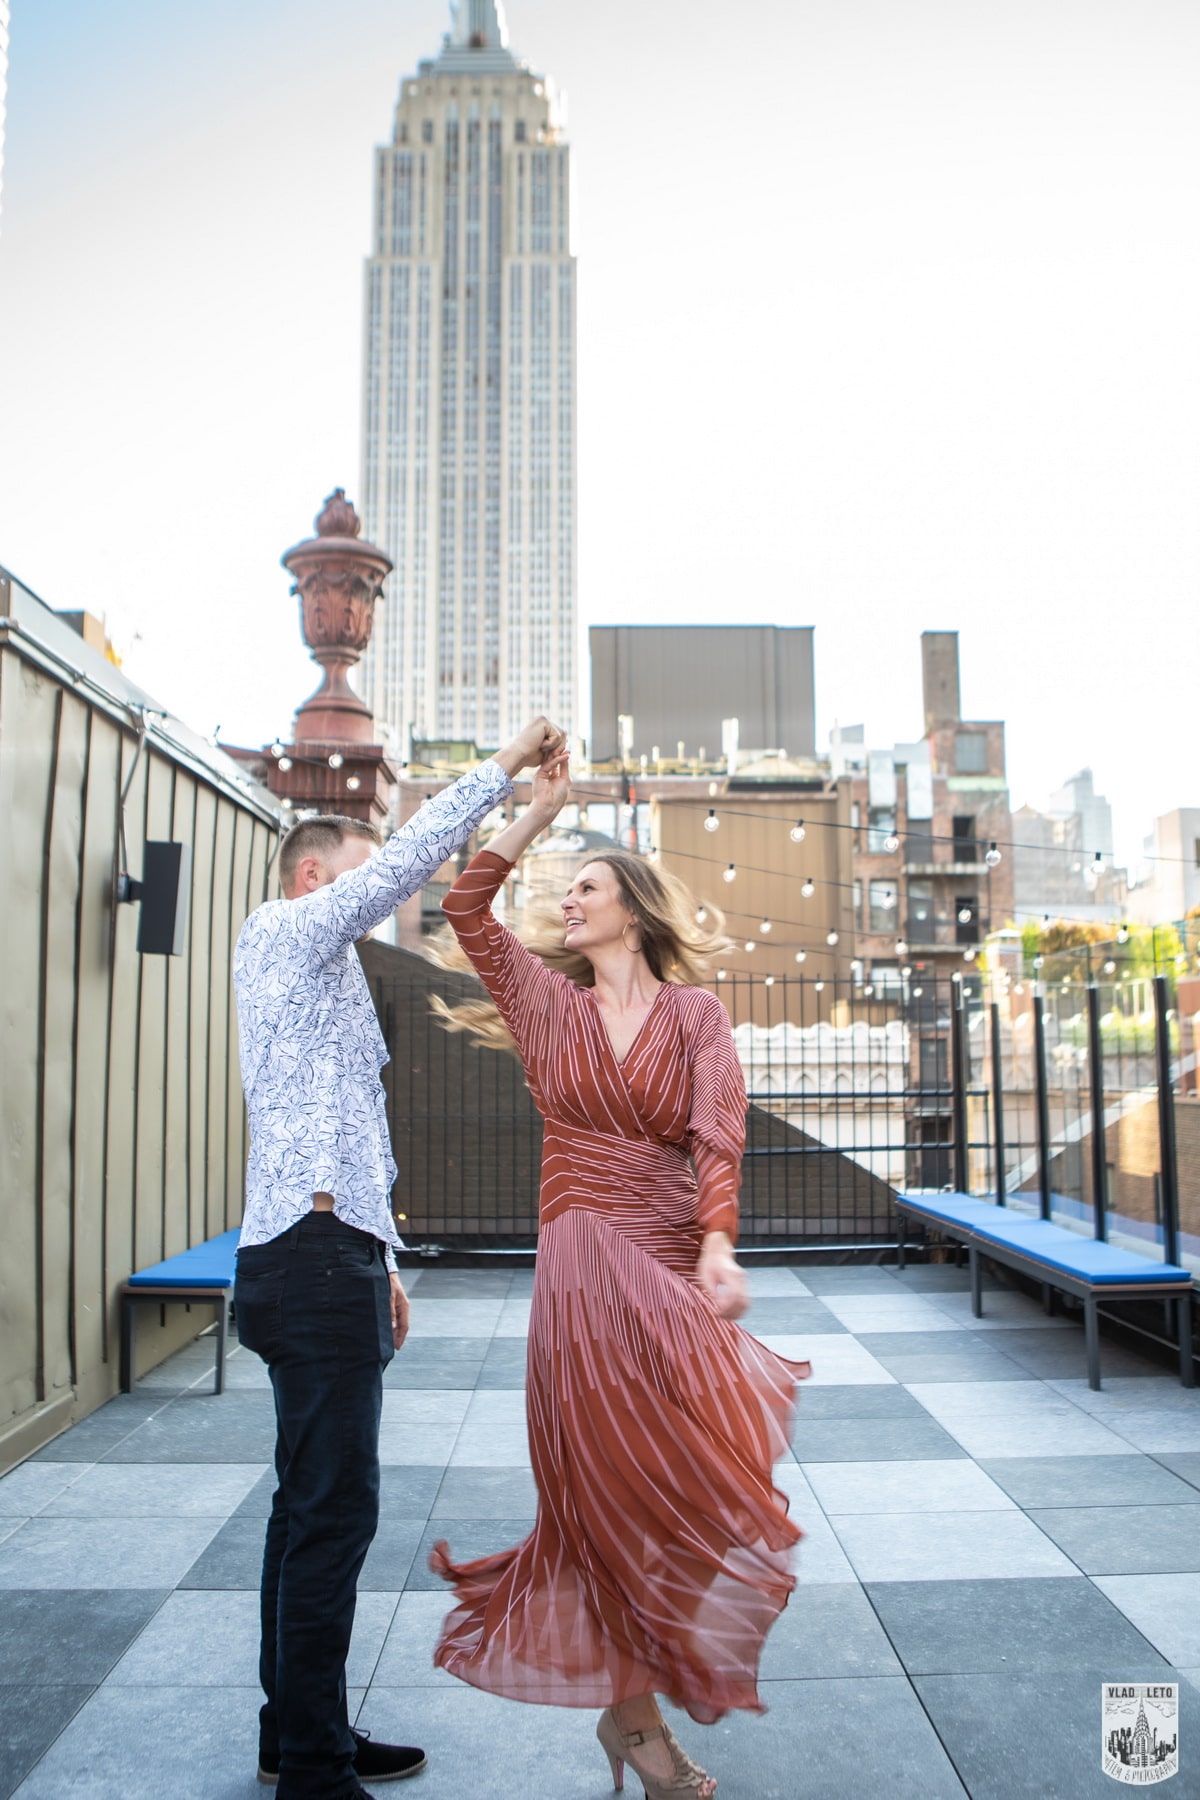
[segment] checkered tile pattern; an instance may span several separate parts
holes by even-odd
[[[1200,1793],[1200,1393],[1114,1343],[1105,1345],[1103,1391],[1088,1390],[1081,1330],[1000,1284],[988,1289],[985,1319],[972,1319],[964,1275],[952,1268],[805,1267],[752,1270],[749,1328],[786,1355],[811,1358],[791,1458],[777,1471],[804,1531],[797,1592],[769,1641],[762,1673],[768,1715],[680,1728],[687,1745],[720,1779],[720,1800],[1038,1800],[1112,1795],[1099,1761],[1101,1681],[1183,1679],[1180,1796]],[[264,1369],[249,1352],[233,1352],[226,1395],[211,1395],[211,1346],[198,1342],[0,1481],[0,1799],[248,1800],[255,1795],[257,1580],[271,1487],[272,1407]],[[445,1536],[460,1559],[513,1544],[534,1514],[521,1389],[532,1271],[424,1268],[411,1274],[414,1333],[385,1378],[382,1527],[364,1568],[349,1676],[357,1722],[380,1738],[422,1743],[432,1755],[418,1792],[428,1800],[554,1795],[555,1800],[603,1800],[610,1783],[590,1713],[511,1706],[433,1670],[430,1651],[449,1599],[426,1565],[431,1542]]]

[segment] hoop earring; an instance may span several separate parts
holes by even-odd
[[[632,954],[640,954],[642,946],[640,945],[634,947],[630,947],[626,940],[625,934],[632,924],[636,925],[636,921],[628,921],[623,927],[621,935],[624,946]]]

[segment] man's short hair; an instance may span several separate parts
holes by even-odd
[[[298,862],[312,855],[326,861],[348,836],[362,836],[377,846],[383,841],[380,832],[369,822],[344,816],[322,814],[298,821],[284,834],[279,851],[279,873],[281,888],[286,893],[291,888]]]

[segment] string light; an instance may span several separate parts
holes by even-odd
[[[1103,966],[1104,973],[1111,975],[1115,972],[1116,966],[1115,961],[1109,960]]]
[[[1002,860],[1002,854],[995,841],[992,841],[985,855],[984,861],[989,868],[993,868],[999,865]]]
[[[281,802],[281,806],[284,811],[291,811],[292,809],[293,803],[290,797],[284,796]]]
[[[868,984],[863,990],[864,996],[870,998],[874,993],[874,987],[872,984]]]
[[[893,891],[887,890],[882,897],[881,904],[884,910],[890,910],[894,908],[896,904],[896,897]]]
[[[703,820],[703,827],[707,832],[712,833],[716,831],[719,827],[720,821],[715,810],[710,808],[706,818]]]
[[[1044,957],[1038,953],[1033,960],[1033,966],[1035,970],[1040,970],[1044,964]]]
[[[832,947],[837,944],[839,940],[839,933],[835,930],[830,930],[826,936],[826,944]]]
[[[818,993],[824,991],[825,984],[823,980],[817,980],[814,984],[814,991]]]
[[[885,852],[890,854],[894,853],[899,849],[900,841],[899,837],[895,833],[891,833],[884,839],[883,848]]]
[[[284,744],[277,738],[270,748],[270,754],[277,759],[284,757]]]
[[[895,946],[896,955],[902,958],[907,955],[909,946],[904,939],[898,939]]]
[[[798,964],[803,964],[807,958],[807,952],[803,949],[796,951],[794,960]]]
[[[957,919],[960,924],[969,924],[973,916],[971,907],[964,907],[960,908],[957,914]]]
[[[708,916],[707,909],[701,905],[696,914],[696,923],[703,925],[707,920]]]
[[[344,758],[342,754],[338,751],[333,751],[328,758],[328,764],[331,769],[337,770],[343,766]]]
[[[751,953],[755,950],[756,945],[754,940],[745,940],[744,948],[747,953]]]
[[[727,883],[732,883],[736,878],[737,871],[735,864],[731,862],[727,867],[723,873],[723,880]]]
[[[764,918],[761,923],[759,928],[762,935],[768,935],[772,929],[772,923],[770,919]]]
[[[775,980],[774,976],[768,976],[764,978],[764,987],[771,988],[774,984]]]
[[[808,899],[812,897],[815,891],[815,887],[811,878],[806,878],[801,887],[800,891],[803,898]]]
[[[973,962],[976,957],[976,950],[973,948],[968,948],[964,953],[964,961],[968,962]]]
[[[280,771],[286,773],[293,767],[293,762],[291,758],[285,755],[281,755],[278,760],[278,767]]]
[[[727,976],[727,972],[723,967],[717,970],[717,981],[724,981]]]
[[[806,828],[802,819],[799,819],[791,829],[789,834],[791,841],[797,844],[801,843],[806,837]]]
[[[357,791],[361,785],[360,777],[355,774],[351,774],[347,779],[346,784],[347,788],[352,791]]]
[[[1122,945],[1127,944],[1130,939],[1130,933],[1126,924],[1122,924],[1117,934],[1117,942]]]

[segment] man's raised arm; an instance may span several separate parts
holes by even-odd
[[[368,861],[339,875],[333,882],[293,901],[295,930],[306,942],[313,962],[325,962],[343,947],[363,937],[416,892],[462,847],[491,811],[513,793],[513,778],[526,766],[538,766],[546,755],[556,754],[566,740],[564,734],[541,717],[526,727],[510,745],[428,801]]]

